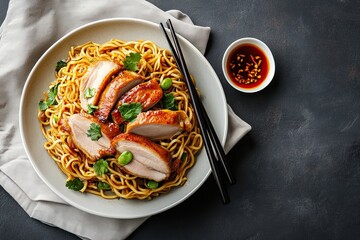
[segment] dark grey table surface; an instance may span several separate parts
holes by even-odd
[[[229,164],[237,180],[236,186],[228,186],[231,202],[223,206],[214,180],[211,176],[196,193],[176,207],[150,218],[131,235],[128,239],[360,239],[360,24],[360,1],[350,0],[327,0],[295,1],[280,0],[268,1],[262,0],[224,1],[208,0],[150,0],[163,10],[178,9],[188,14],[197,25],[211,26],[212,30],[206,56],[220,78],[229,104],[239,116],[252,125],[253,130],[236,145],[228,155]],[[230,87],[222,75],[221,58],[226,48],[232,41],[245,36],[256,37],[266,42],[273,52],[276,63],[276,75],[270,86],[257,94],[246,94],[238,92]],[[4,189],[0,187],[0,239],[78,239],[74,235],[59,229],[45,225],[29,217]],[[1,0],[1,22],[5,16],[8,0]]]

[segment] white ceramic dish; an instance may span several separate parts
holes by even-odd
[[[260,40],[255,38],[248,37],[246,38],[242,38],[235,41],[231,44],[229,46],[226,50],[223,56],[222,63],[222,67],[223,73],[225,77],[229,84],[237,90],[243,92],[248,93],[252,93],[257,92],[263,89],[267,86],[269,85],[273,78],[275,73],[275,63],[273,55],[270,49],[265,43]],[[262,50],[268,60],[269,70],[267,75],[263,82],[259,85],[253,88],[243,88],[235,84],[230,78],[230,74],[227,69],[227,67],[228,59],[232,51],[238,47],[245,44],[249,44],[254,45],[257,47]]]
[[[127,219],[149,216],[166,210],[179,204],[195,192],[207,178],[211,171],[206,153],[203,149],[197,157],[197,162],[188,174],[188,180],[184,186],[175,188],[168,193],[155,198],[151,201],[145,200],[106,200],[91,194],[84,194],[70,190],[65,187],[66,176],[60,171],[43,147],[45,140],[41,132],[37,118],[38,103],[48,88],[50,82],[54,80],[54,67],[57,61],[66,57],[70,47],[90,41],[102,43],[114,38],[130,41],[143,39],[153,41],[162,48],[169,48],[162,32],[157,24],[135,19],[107,19],[85,25],[67,34],[46,51],[33,68],[26,82],[21,99],[20,112],[20,128],[22,140],[31,163],[42,180],[60,197],[73,206],[89,213],[105,217]],[[203,97],[203,101],[221,142],[224,144],[226,139],[228,123],[228,116],[226,100],[221,84],[215,72],[202,54],[189,42],[180,36],[179,38],[190,72],[195,78]]]

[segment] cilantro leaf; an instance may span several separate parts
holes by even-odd
[[[163,105],[165,109],[174,110],[178,110],[175,99],[176,98],[172,95],[174,94],[168,93],[164,93],[162,100]]]
[[[95,106],[91,104],[89,104],[87,105],[88,109],[88,111],[87,109],[88,113],[92,115],[95,111],[97,108],[98,110],[98,106]]]
[[[102,137],[100,125],[95,123],[91,123],[90,126],[90,127],[87,132],[87,136],[91,138],[92,141],[97,141],[98,139]]]
[[[108,165],[107,161],[103,159],[99,159],[93,166],[95,173],[97,174],[95,175],[102,176],[109,171],[108,169]]]
[[[99,189],[108,190],[112,189],[111,188],[109,184],[105,182],[98,182],[98,185],[97,185]]]
[[[90,98],[94,96],[96,92],[96,89],[94,88],[89,88],[89,87],[85,89],[84,96],[86,99]]]
[[[124,68],[125,69],[130,71],[134,71],[138,70],[138,64],[141,58],[141,54],[137,52],[135,53],[130,53],[130,55],[125,58],[127,59],[123,60]]]
[[[67,64],[66,60],[61,60],[57,62],[55,70],[56,70],[57,73],[61,68],[62,68],[66,66]]]
[[[49,91],[48,96],[46,102],[48,106],[55,105],[57,104],[56,98],[58,90],[58,87],[59,83],[58,83],[52,87]]]
[[[181,161],[185,161],[187,157],[187,153],[186,152],[182,152],[184,153],[182,154],[180,159]]]
[[[40,101],[38,105],[39,105],[39,109],[42,111],[46,110],[48,108],[48,104],[47,106],[46,102],[42,101]]]
[[[78,191],[82,189],[84,185],[84,184],[79,178],[75,178],[72,180],[70,180],[66,182],[66,187],[75,191]]]
[[[49,93],[54,95],[55,97],[57,95],[58,91],[58,87],[60,84],[61,83],[57,83],[52,87],[50,88]]]
[[[48,107],[52,105],[56,105],[57,103],[56,98],[58,91],[58,87],[60,83],[56,83],[53,87],[52,86],[48,92],[47,99],[44,101],[40,101],[38,105],[39,105],[39,109],[43,111],[47,109]]]
[[[118,108],[121,114],[122,118],[126,121],[131,121],[135,119],[140,112],[141,114],[142,108],[142,107],[141,103],[124,103]]]

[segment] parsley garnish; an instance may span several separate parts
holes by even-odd
[[[121,114],[122,118],[126,121],[131,121],[135,119],[140,112],[141,114],[142,108],[142,107],[141,103],[124,103],[118,108]]]
[[[187,158],[187,154],[188,153],[184,152],[183,153],[181,156],[180,160],[183,161]]]
[[[164,93],[162,100],[163,105],[165,109],[173,110],[177,110],[178,109],[176,104],[175,97],[174,98],[173,94],[169,93]]]
[[[94,88],[89,88],[89,87],[85,89],[84,96],[86,99],[90,98],[94,96],[96,92],[96,89]]]
[[[92,115],[95,111],[97,108],[98,110],[98,106],[95,106],[91,104],[89,104],[87,105],[88,109],[88,113]]]
[[[39,109],[42,111],[46,110],[48,107],[48,106],[45,101],[40,101],[38,105],[39,105]]]
[[[43,111],[47,109],[48,107],[52,105],[56,105],[57,103],[56,98],[58,90],[58,87],[60,83],[56,83],[53,87],[52,86],[48,92],[47,99],[44,101],[40,101],[38,105],[39,105],[39,109]]]
[[[91,138],[91,140],[96,141],[100,138],[102,137],[100,125],[95,123],[91,123],[90,126],[89,130],[87,132],[87,136]]]
[[[49,106],[57,104],[56,98],[58,90],[58,87],[60,83],[55,84],[49,91],[48,96],[48,97],[46,101],[47,105]]]
[[[59,61],[58,61],[56,65],[56,69],[55,69],[57,73],[61,68],[62,68],[66,66],[67,64],[66,60],[61,60]]]
[[[105,182],[98,182],[98,185],[97,185],[99,189],[108,190],[112,189],[111,188],[109,184]]]
[[[108,165],[107,161],[103,159],[99,159],[93,166],[94,170],[96,174],[96,175],[101,176],[102,176],[106,173],[108,172]]]
[[[82,189],[84,185],[84,184],[79,178],[75,178],[72,180],[70,180],[66,182],[66,187],[75,191],[78,191]]]
[[[138,70],[138,64],[141,58],[141,54],[137,52],[135,53],[130,53],[130,55],[125,58],[127,59],[123,60],[124,68],[125,69],[130,71],[134,71]]]

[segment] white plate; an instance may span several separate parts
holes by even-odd
[[[65,187],[66,176],[60,170],[45,150],[43,146],[45,140],[41,132],[37,116],[38,103],[48,89],[50,82],[54,80],[54,67],[59,59],[66,58],[70,47],[82,44],[89,41],[103,43],[113,38],[124,40],[151,40],[161,47],[170,49],[162,32],[157,24],[135,19],[107,19],[85,25],[67,34],[46,51],[33,68],[26,82],[21,99],[20,112],[20,128],[22,140],[31,163],[40,177],[52,190],[64,200],[73,206],[89,213],[105,217],[127,219],[148,216],[164,211],[182,202],[196,191],[208,177],[211,171],[207,156],[204,148],[197,157],[197,161],[194,167],[188,173],[188,180],[184,186],[175,188],[168,193],[155,198],[151,201],[145,200],[106,200],[88,193],[85,194],[70,190]],[[195,77],[198,87],[202,93],[204,105],[212,121],[220,140],[224,144],[226,139],[228,122],[226,99],[220,82],[215,72],[202,54],[189,42],[180,36],[180,43],[191,74]],[[216,186],[213,191],[217,191]]]

